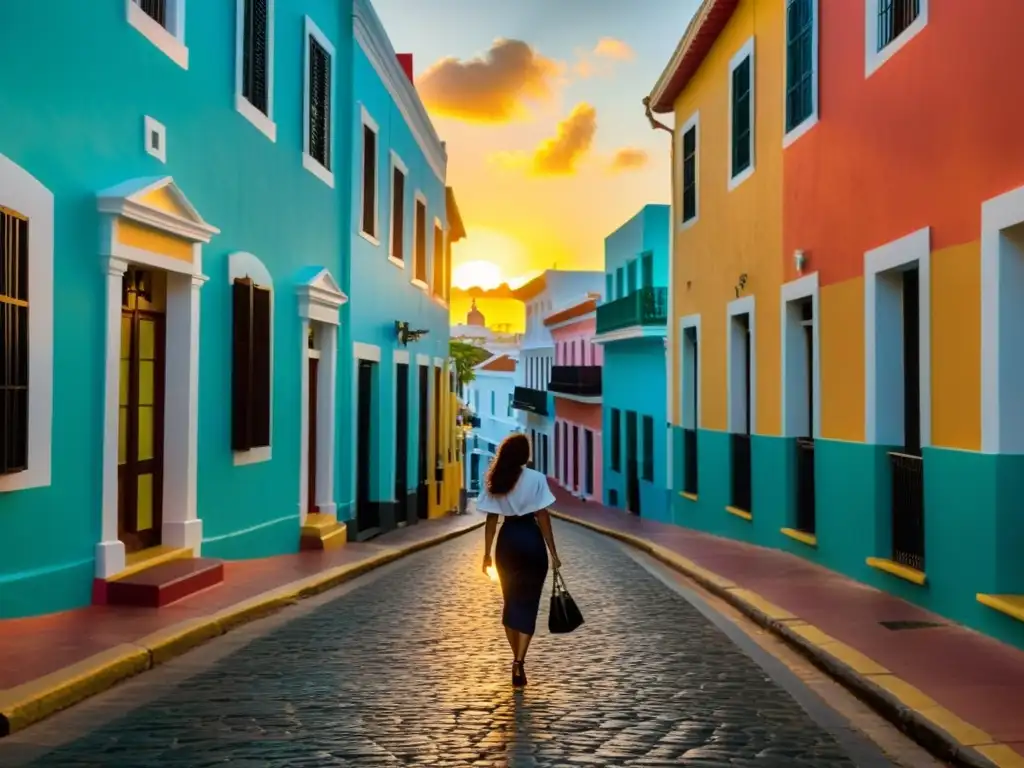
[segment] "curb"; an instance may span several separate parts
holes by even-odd
[[[990,735],[961,719],[874,661],[789,612],[758,595],[668,549],[637,536],[551,510],[554,517],[618,540],[643,552],[699,584],[713,594],[729,603],[758,624],[780,637],[935,756],[961,768],[1023,768],[1024,760],[1009,747],[994,740]]]
[[[121,644],[39,678],[7,690],[0,690],[0,738],[19,731],[83,700],[109,689],[120,682],[168,661],[208,641],[243,625],[272,614],[285,607],[321,593],[402,558],[469,533],[483,526],[484,520],[455,531],[451,531],[386,552],[378,554],[358,563],[338,566],[268,591],[204,617],[188,619],[132,642]]]

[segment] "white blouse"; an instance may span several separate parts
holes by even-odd
[[[524,468],[515,486],[507,495],[492,496],[485,487],[481,489],[476,505],[478,511],[506,516],[524,516],[547,508],[556,500],[550,489],[546,476],[542,473],[530,468]]]

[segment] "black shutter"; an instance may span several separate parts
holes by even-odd
[[[28,325],[29,320],[28,293],[28,221],[20,216],[0,208],[0,474],[14,473],[28,468],[28,362],[29,348]]]
[[[253,445],[253,438],[249,416],[252,410],[253,392],[253,349],[252,326],[253,308],[252,304],[253,292],[253,282],[247,279],[239,279],[233,283],[233,352],[232,385],[232,449],[238,451],[249,450]]]
[[[415,250],[414,259],[415,265],[414,278],[426,283],[427,270],[426,269],[426,206],[421,202],[417,200],[415,211]]]
[[[376,225],[376,203],[377,135],[368,125],[363,125],[363,155],[362,212],[362,232],[377,238]]]
[[[268,25],[267,0],[246,0],[243,33],[243,95],[250,103],[264,114],[268,114],[268,92],[267,88],[268,76]]]
[[[392,211],[392,232],[391,255],[400,260],[404,260],[404,210],[405,188],[405,175],[400,169],[395,168],[393,174],[393,183],[392,196],[393,200]]]
[[[309,154],[325,168],[330,169],[330,119],[331,109],[330,98],[331,86],[330,55],[314,38],[310,37],[309,44]]]
[[[271,290],[254,285],[253,295],[252,340],[252,397],[250,417],[250,427],[253,447],[269,446],[271,426],[271,337],[272,331]]]
[[[141,9],[149,16],[163,27],[167,28],[166,0],[136,0]]]

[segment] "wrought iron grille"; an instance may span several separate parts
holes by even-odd
[[[877,26],[878,50],[881,51],[907,29],[918,17],[920,13],[920,0],[879,0]]]
[[[751,439],[749,434],[741,433],[732,433],[731,438],[731,455],[732,461],[731,484],[731,506],[752,513],[751,472]]]
[[[163,27],[167,28],[167,0],[136,0],[137,5],[149,16],[159,23]]]
[[[924,509],[924,484],[923,457],[892,451],[889,455],[892,471],[892,526],[893,560],[898,563],[923,572],[925,568]]]
[[[29,221],[18,214],[0,207],[0,475],[25,470],[28,464],[28,354],[29,350],[28,255]]]
[[[243,96],[257,109],[264,114],[268,114],[267,72],[268,68],[268,25],[267,0],[246,0],[244,14]]]

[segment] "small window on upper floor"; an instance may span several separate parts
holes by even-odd
[[[881,51],[909,28],[914,21],[919,17],[921,10],[921,0],[879,0],[877,15],[877,50]]]
[[[304,98],[305,102],[303,166],[331,187],[335,187],[332,168],[332,147],[334,118],[332,105],[333,99],[333,78],[334,47],[310,18],[306,16],[305,39],[305,76]]]
[[[255,284],[251,278],[240,278],[233,282],[233,296],[232,417],[232,448],[237,452],[270,445],[271,417],[271,371],[272,297],[270,288]]]
[[[128,22],[183,69],[188,69],[188,50],[184,44],[185,18],[185,0],[127,0],[127,10]]]
[[[389,256],[394,263],[404,267],[405,253],[404,249],[405,243],[404,235],[406,190],[407,168],[393,151],[391,157],[391,216],[390,223],[391,231]]]
[[[755,144],[754,121],[755,114],[754,99],[754,41],[752,37],[735,55],[730,64],[730,131],[731,135],[729,189],[736,187],[752,174],[754,167],[754,150]]]
[[[613,287],[613,277],[611,273],[606,273],[605,300],[606,302],[614,299]]]
[[[653,287],[653,254],[648,251],[641,254],[641,288],[647,288]]]
[[[680,151],[681,163],[681,205],[682,213],[681,224],[688,225],[696,221],[698,216],[698,147],[699,115],[695,115],[683,126]]]
[[[443,298],[444,278],[445,265],[444,264],[444,231],[440,221],[435,219],[433,234],[433,272],[432,289],[433,295]]]
[[[276,141],[276,126],[273,121],[272,99],[273,81],[273,25],[275,0],[237,0],[236,105],[237,110],[272,141]]]
[[[362,113],[362,132],[361,141],[362,151],[361,174],[361,221],[360,230],[362,235],[374,243],[378,243],[378,184],[377,179],[378,157],[378,127],[364,107]]]
[[[865,45],[866,49],[865,76],[869,76],[927,26],[929,0],[865,0]]]
[[[817,119],[818,87],[818,0],[787,0],[786,21],[786,78],[785,133],[784,145],[788,145],[816,123]]]
[[[29,223],[27,218],[12,210],[0,208],[0,337],[3,341],[0,345],[0,476],[28,469],[29,417],[29,312],[28,291],[29,269]]]
[[[427,283],[427,237],[426,223],[427,211],[426,200],[418,192],[415,197],[414,216],[414,242],[413,265],[413,282],[425,290],[429,287]]]
[[[619,299],[623,298],[626,294],[625,289],[625,272],[624,267],[621,266],[616,269],[616,298]]]

